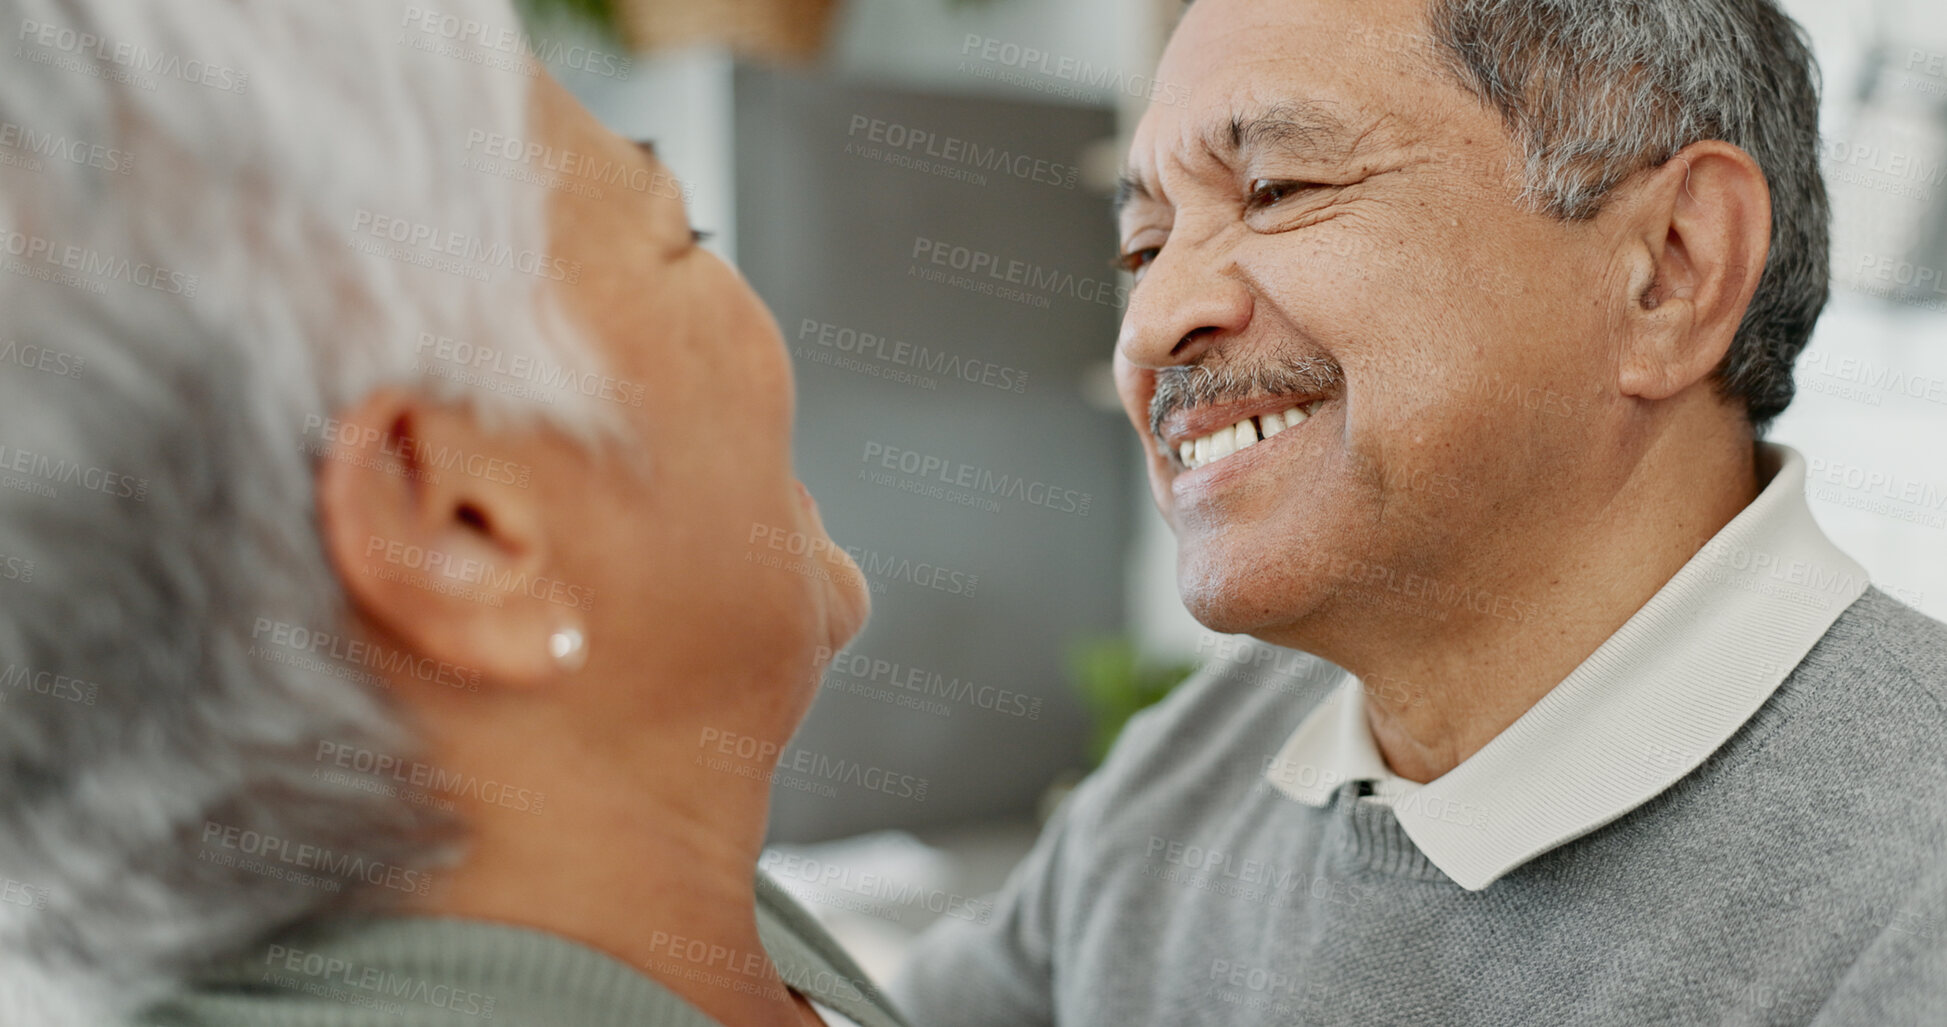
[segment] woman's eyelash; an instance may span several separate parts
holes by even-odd
[[[692,237],[692,242],[699,245],[714,237],[715,233],[712,231],[692,228],[690,233]]]
[[[1132,274],[1139,272],[1142,268],[1155,259],[1161,247],[1144,247],[1119,256],[1111,263],[1122,270]]]

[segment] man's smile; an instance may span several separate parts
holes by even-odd
[[[1323,398],[1295,399],[1291,397],[1270,397],[1265,399],[1186,412],[1166,419],[1161,448],[1185,470],[1193,470],[1224,459],[1266,441],[1303,423]]]

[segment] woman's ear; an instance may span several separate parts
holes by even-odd
[[[554,576],[541,498],[532,492],[533,467],[521,462],[522,452],[484,431],[471,411],[396,389],[378,390],[328,423],[330,447],[315,471],[321,539],[352,607],[369,624],[413,652],[480,675],[483,687],[531,688],[574,668],[576,653],[560,654],[566,632],[578,637],[588,629],[569,586]]]

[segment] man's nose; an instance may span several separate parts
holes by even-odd
[[[1252,294],[1240,270],[1228,259],[1200,247],[1172,249],[1166,246],[1153,260],[1130,296],[1116,347],[1125,361],[1138,368],[1153,369],[1194,363],[1221,341],[1242,332],[1250,322],[1253,306]]]

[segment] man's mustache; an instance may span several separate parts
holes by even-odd
[[[1163,441],[1162,424],[1171,414],[1206,406],[1269,396],[1311,397],[1336,392],[1344,383],[1343,367],[1328,355],[1280,358],[1242,366],[1209,362],[1158,369],[1150,409],[1150,429],[1159,442]]]

